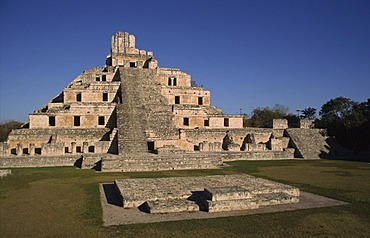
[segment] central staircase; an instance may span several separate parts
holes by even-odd
[[[161,93],[161,84],[155,81],[156,69],[132,68],[119,67],[119,73],[121,80],[121,86],[122,104],[117,105],[118,150],[119,155],[108,155],[102,158],[102,171],[150,171],[161,170],[184,169],[200,169],[217,168],[221,166],[222,162],[220,158],[189,154],[174,147],[175,154],[171,152],[158,154],[149,153],[148,143],[154,138],[162,140],[175,140],[179,138],[179,130],[174,126],[173,121],[172,107]]]

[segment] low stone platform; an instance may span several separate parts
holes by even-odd
[[[134,155],[115,155],[117,156],[112,155],[106,156],[102,158],[101,167],[101,172],[124,172],[147,171],[179,170],[200,169],[214,169],[221,168],[223,164],[221,157],[206,154],[194,153],[173,154],[159,155],[148,153],[143,154],[139,155],[132,156]]]
[[[116,180],[115,185],[116,189],[120,196],[120,203],[125,208],[133,208],[138,207],[143,211],[150,213],[172,213],[186,211],[199,211],[215,212],[239,210],[252,209],[256,209],[262,206],[291,203],[297,203],[299,200],[300,191],[294,187],[244,174],[237,175],[220,175],[200,177],[179,177],[146,179],[134,179]]]
[[[164,213],[151,214],[143,212],[139,208],[125,209],[122,206],[122,200],[117,193],[115,188],[116,188],[114,183],[102,183],[100,186],[101,202],[103,210],[103,218],[104,226],[127,224],[147,223],[151,223],[173,221],[197,219],[205,219],[225,217],[242,216],[257,214],[277,212],[324,207],[339,206],[348,204],[348,203],[318,195],[301,191],[299,198],[299,203],[280,204],[272,206],[263,206],[257,209],[240,210],[220,212],[214,212],[212,213],[200,211],[188,212]]]

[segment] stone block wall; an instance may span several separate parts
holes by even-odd
[[[308,119],[300,119],[299,122],[299,127],[303,129],[310,129],[314,128],[314,120]]]
[[[285,119],[273,119],[273,129],[287,129],[288,127],[288,121]]]
[[[190,75],[175,68],[158,68],[155,80],[163,85],[165,85],[175,87],[190,87],[191,85],[191,77]],[[196,88],[193,89],[196,90]]]
[[[4,157],[0,158],[0,168],[5,168],[28,167],[47,167],[70,166],[74,166],[76,162],[80,157],[80,155],[75,155],[73,156],[53,156],[49,157],[45,156],[31,156],[9,157]]]
[[[7,144],[3,153],[5,155],[16,155],[20,156],[24,154],[24,150],[29,155],[55,155],[89,153],[107,153],[108,150],[113,142],[110,136],[113,132],[108,128],[102,128],[100,129],[21,129],[12,131],[9,136],[9,143]]]

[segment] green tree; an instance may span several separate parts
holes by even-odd
[[[301,111],[302,115],[299,117],[306,119],[315,119],[316,117],[316,109],[311,107],[307,107],[309,108],[306,108],[302,110]]]
[[[6,141],[8,136],[12,129],[17,129],[21,127],[22,123],[17,121],[11,120],[12,121],[3,122],[5,123],[0,123],[0,142],[2,142]]]
[[[330,100],[322,106],[319,114],[321,117],[317,122],[318,127],[327,128],[329,136],[334,136],[341,145],[355,150],[359,149],[363,150],[367,150],[370,148],[369,144],[370,132],[370,98],[367,102],[359,103],[351,100],[350,98],[339,97]]]
[[[272,126],[272,123],[273,119],[278,119],[291,118],[292,114],[288,113],[289,108],[283,105],[277,104],[274,107],[270,108],[269,107],[261,108],[260,107],[256,108],[252,111],[252,116],[248,119],[246,121],[246,126],[254,127],[267,128]]]

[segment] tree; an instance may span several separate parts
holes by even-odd
[[[306,108],[302,110],[301,109],[302,116],[301,114],[300,118],[309,119],[315,119],[316,117],[316,109],[311,107],[307,107],[309,108]]]
[[[6,141],[8,136],[12,129],[17,129],[21,127],[22,123],[17,121],[11,120],[13,121],[8,121],[4,123],[0,123],[0,142]]]
[[[355,150],[359,149],[363,150],[367,150],[370,148],[369,143],[370,139],[370,99],[366,102],[360,103],[351,100],[350,98],[339,97],[330,100],[322,106],[319,114],[321,117],[317,122],[318,127],[327,128],[328,133],[330,136],[334,136],[341,145]]]
[[[252,111],[252,115],[249,120],[247,118],[246,124],[247,126],[256,127],[260,127],[264,128],[271,127],[273,119],[281,119],[285,118],[289,115],[288,112],[288,107],[278,104],[277,103],[274,107],[270,108],[269,107],[261,108],[260,107],[256,108]]]

